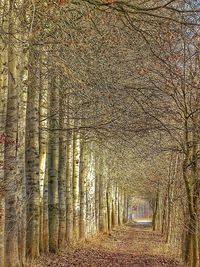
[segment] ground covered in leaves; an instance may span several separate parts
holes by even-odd
[[[67,253],[63,253],[58,256],[52,255],[39,259],[36,265],[38,267],[111,267],[182,267],[181,264],[169,250],[166,245],[161,234],[152,232],[151,228],[146,226],[130,224],[114,230],[108,235],[103,235],[82,244]]]

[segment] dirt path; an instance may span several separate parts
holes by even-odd
[[[44,267],[120,267],[183,267],[180,263],[171,256],[170,257],[161,235],[157,233],[153,233],[149,227],[137,226],[131,224],[115,230],[108,236],[102,236],[102,237],[91,241],[76,249],[72,252],[58,256],[51,256],[47,258],[40,259],[37,266]]]

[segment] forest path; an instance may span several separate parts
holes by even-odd
[[[82,244],[72,252],[62,254],[58,256],[52,256],[41,259],[37,266],[44,267],[120,267],[176,267],[180,267],[182,266],[172,255],[167,249],[161,234],[153,232],[149,226],[129,224],[114,230],[108,235],[103,235],[86,243]]]

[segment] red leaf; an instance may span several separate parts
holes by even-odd
[[[57,1],[59,5],[63,5],[65,2],[65,0],[57,0]]]

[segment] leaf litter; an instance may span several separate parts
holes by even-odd
[[[132,224],[128,224],[117,228],[109,234],[101,234],[85,242],[81,242],[70,249],[57,255],[50,254],[39,258],[33,267],[184,267],[181,263],[165,243],[163,237],[160,233],[152,231],[150,227],[148,227]]]

